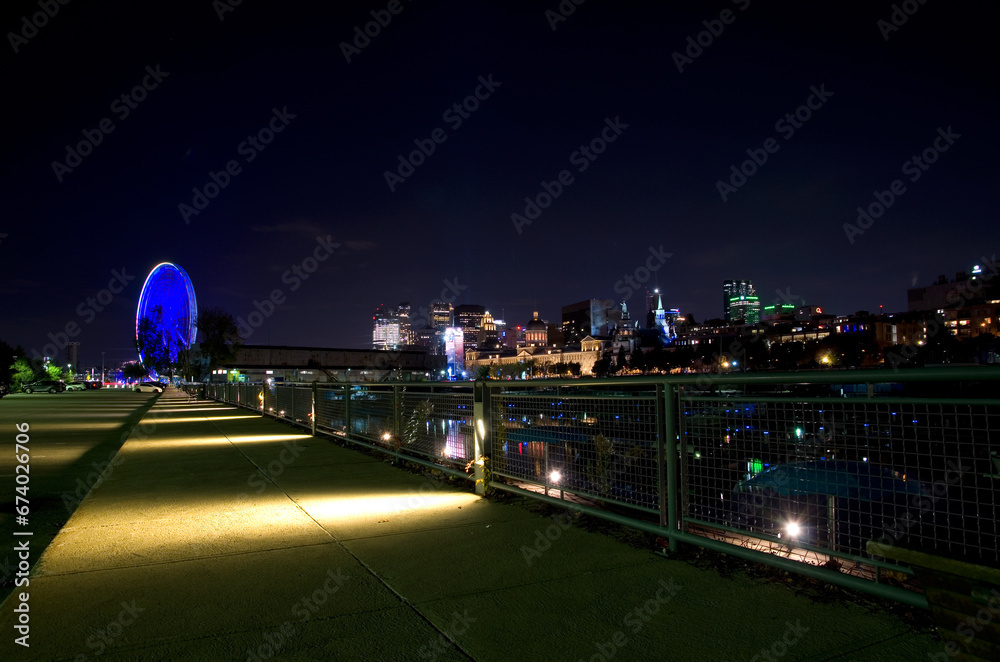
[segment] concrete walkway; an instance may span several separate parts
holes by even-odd
[[[0,608],[1,660],[601,660],[794,660],[913,661],[944,649],[930,635],[915,634],[897,618],[849,604],[816,604],[780,585],[741,577],[731,579],[573,527],[567,517],[546,518],[515,505],[488,501],[241,409],[189,398],[173,389],[162,395],[34,568],[28,589],[17,589]],[[15,644],[19,590],[30,592],[30,649]]]

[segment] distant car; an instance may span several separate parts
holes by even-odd
[[[102,381],[86,381],[85,384],[87,389],[99,389],[103,387]]]
[[[43,392],[54,393],[61,392],[66,390],[66,384],[60,380],[42,380],[27,384],[22,387],[25,393]]]
[[[151,382],[147,381],[136,385],[134,389],[137,392],[150,392],[159,393],[164,390],[163,384],[156,382]]]
[[[73,381],[66,384],[66,391],[74,391],[78,390],[81,391],[86,390],[87,387],[85,382],[79,381]]]

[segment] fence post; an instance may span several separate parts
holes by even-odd
[[[488,385],[482,381],[476,381],[474,385],[473,425],[474,429],[474,448],[472,460],[474,469],[475,491],[477,495],[483,496],[488,488],[484,467],[484,457],[486,453],[486,441],[490,428],[491,422],[489,416],[490,409]]]
[[[311,420],[311,433],[314,437],[317,432],[317,424],[316,420],[318,387],[318,384],[315,380],[312,384]]]
[[[351,399],[352,389],[350,381],[344,384],[344,398],[345,434],[345,439],[350,437],[351,431]]]
[[[677,503],[679,495],[676,477],[677,473],[676,410],[677,385],[667,382],[663,391],[662,405],[663,429],[664,433],[662,447],[661,475],[660,480],[662,485],[664,481],[663,473],[665,472],[665,488],[661,486],[661,519],[663,516],[663,508],[666,507],[666,525],[669,531],[673,532],[677,530]],[[676,537],[671,535],[669,539],[669,548],[671,552],[677,551],[678,543]],[[666,493],[666,500],[663,499],[663,488]]]
[[[394,441],[399,441],[401,433],[401,413],[402,409],[401,392],[401,386],[398,384],[392,384],[393,402],[392,425],[392,436]]]

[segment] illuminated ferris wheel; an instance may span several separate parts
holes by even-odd
[[[166,261],[155,266],[147,277],[140,295],[136,319],[136,334],[138,338],[140,319],[156,317],[158,306],[160,317],[160,328],[163,333],[163,340],[167,343],[171,361],[176,361],[179,351],[189,349],[196,336],[197,303],[192,283],[187,273],[178,265]]]

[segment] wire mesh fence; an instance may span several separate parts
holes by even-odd
[[[661,415],[655,384],[630,386],[628,390],[608,386],[548,387],[527,382],[523,385],[503,386],[490,394],[490,428],[493,434],[491,458],[493,474],[540,484],[546,487],[651,511],[659,512],[658,421]]]
[[[350,389],[349,385],[319,385],[317,389],[315,407],[317,429],[330,431],[342,435],[347,433],[346,419],[347,411],[345,398]]]
[[[317,430],[374,444],[395,452],[460,468],[476,458],[476,428],[480,425],[494,477],[569,499],[601,504],[662,525],[675,514],[683,531],[873,579],[884,569],[899,571],[898,565],[867,554],[868,540],[887,542],[992,566],[1000,566],[1000,399],[939,384],[896,385],[888,375],[882,383],[785,383],[770,377],[729,388],[715,382],[708,387],[680,379],[485,382],[480,402],[469,383],[408,383],[303,385],[277,384],[206,385],[205,393],[307,427],[315,414]]]
[[[349,435],[391,446],[395,436],[395,418],[394,393],[392,385],[376,384],[351,385]]]
[[[473,396],[472,389],[468,387],[442,388],[438,386],[402,386],[400,390],[400,414],[399,427],[400,449],[407,452],[439,459],[456,461],[462,465],[474,459]]]
[[[837,557],[840,564],[854,564],[861,575],[880,563],[865,552],[868,540],[919,548],[935,554],[998,565],[998,472],[996,464],[1000,410],[995,404],[891,396],[871,399],[751,395],[703,396],[681,392],[678,422],[681,458],[681,511],[686,525],[709,525],[727,533],[727,541],[813,562]]]

